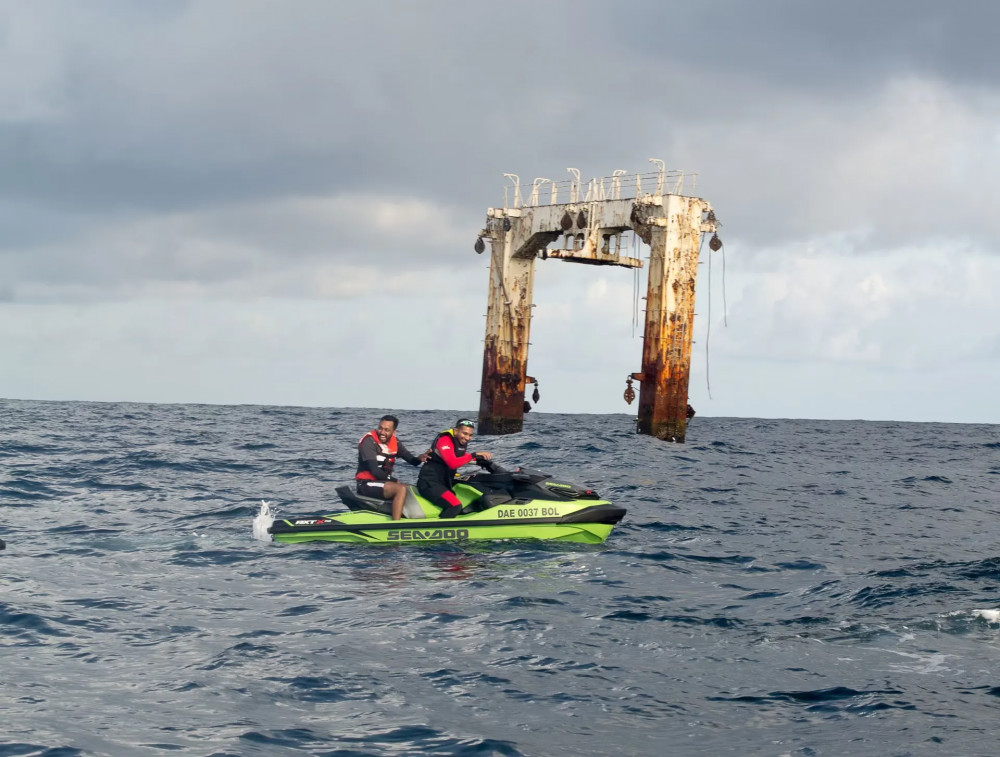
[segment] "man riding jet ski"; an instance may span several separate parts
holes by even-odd
[[[454,428],[439,433],[432,444],[429,457],[420,471],[417,484],[419,494],[441,508],[439,518],[449,518],[457,516],[462,510],[463,505],[454,492],[453,485],[459,468],[473,462],[483,465],[491,460],[491,454],[487,452],[467,453],[467,447],[474,433],[474,422],[466,418],[460,418],[456,423]]]
[[[419,487],[408,487],[403,507],[403,519],[393,521],[391,502],[357,494],[350,486],[340,486],[336,490],[349,512],[290,517],[275,520],[267,531],[276,542],[328,541],[367,543],[398,543],[498,539],[533,539],[593,543],[603,542],[627,511],[600,498],[592,489],[557,479],[546,473],[528,468],[506,471],[482,455],[476,460],[484,470],[456,478],[448,490],[458,502],[445,508],[423,495]]]

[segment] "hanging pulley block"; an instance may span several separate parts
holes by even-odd
[[[624,392],[624,398],[627,404],[631,404],[635,398],[635,392],[632,386],[633,379],[630,375],[626,380],[627,386]]]

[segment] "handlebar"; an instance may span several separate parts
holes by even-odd
[[[475,460],[476,464],[490,473],[495,473],[504,472],[504,469],[491,460],[477,455]]]

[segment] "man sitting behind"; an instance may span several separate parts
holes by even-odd
[[[401,520],[407,487],[392,475],[393,469],[397,456],[416,466],[426,461],[429,456],[428,452],[414,457],[395,436],[395,431],[398,426],[398,418],[392,415],[385,415],[380,420],[379,426],[362,437],[358,445],[358,466],[356,475],[357,491],[359,495],[392,500],[392,520]]]
[[[435,438],[430,451],[430,457],[419,473],[417,484],[418,492],[433,503],[443,508],[439,518],[453,518],[461,512],[462,504],[452,489],[457,469],[478,459],[491,460],[491,454],[487,452],[467,453],[466,449],[474,434],[475,422],[462,417],[456,422],[455,427],[442,432]]]

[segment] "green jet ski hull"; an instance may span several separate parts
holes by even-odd
[[[462,514],[451,518],[439,519],[440,508],[420,496],[413,487],[409,487],[404,515],[419,515],[393,521],[389,513],[390,503],[357,496],[352,487],[338,487],[337,492],[351,510],[345,512],[277,518],[268,530],[274,541],[289,543],[320,541],[377,544],[402,544],[486,540],[523,539],[597,544],[605,541],[626,510],[598,497],[592,490],[553,480],[541,472],[518,469],[515,473],[474,474],[457,482],[454,491],[464,506]]]

